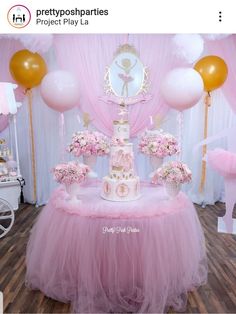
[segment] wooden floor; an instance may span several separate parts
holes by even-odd
[[[224,212],[224,205],[220,203],[214,206],[208,206],[204,209],[197,206],[197,210],[205,233],[209,264],[209,271],[208,284],[202,287],[193,293],[189,293],[188,305],[186,313],[236,313],[236,236],[224,234],[220,234],[216,232],[217,216],[223,216]],[[40,210],[29,205],[25,205],[16,213],[16,220],[14,226],[11,231],[7,236],[0,240],[0,289],[4,294],[4,313],[70,313],[70,309],[69,305],[60,303],[43,296],[41,292],[30,291],[26,289],[24,284],[25,266],[25,252],[30,230]]]

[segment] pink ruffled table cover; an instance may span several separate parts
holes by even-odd
[[[100,198],[100,187],[88,186],[81,190],[82,205],[70,205],[66,200],[67,195],[63,188],[56,189],[49,202],[41,212],[31,234],[27,249],[27,263],[26,284],[32,289],[38,289],[51,298],[64,302],[71,302],[75,312],[80,313],[116,312],[125,313],[129,312],[138,313],[161,313],[166,311],[170,305],[176,310],[183,310],[187,300],[187,291],[205,283],[207,278],[207,267],[204,238],[201,226],[193,204],[182,192],[173,200],[168,200],[163,187],[143,187],[142,196],[139,200],[132,202],[109,202]]]

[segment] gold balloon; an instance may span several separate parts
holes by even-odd
[[[11,59],[9,64],[10,72],[14,80],[20,85],[28,89],[29,89],[38,85],[42,82],[41,81],[47,72],[47,67],[45,62],[43,58],[37,53],[33,53],[28,50],[20,50],[13,55]]]
[[[204,83],[204,87],[205,91],[210,92],[213,90],[218,88],[223,85],[223,84],[227,78],[228,73],[228,69],[226,64],[224,60],[221,58],[217,56],[206,56],[198,61],[195,65],[194,69],[199,72],[202,78]]]

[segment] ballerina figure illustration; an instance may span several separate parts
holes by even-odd
[[[126,97],[128,97],[129,93],[128,88],[128,84],[135,79],[130,75],[131,70],[135,67],[137,63],[137,58],[135,61],[133,65],[132,64],[129,58],[125,58],[121,60],[121,64],[120,65],[117,61],[115,62],[118,67],[124,71],[124,73],[120,73],[118,74],[119,78],[123,81],[122,92],[121,90],[121,94],[123,97],[125,93]]]

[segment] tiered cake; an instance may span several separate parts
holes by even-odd
[[[140,181],[139,177],[135,175],[134,168],[134,163],[133,144],[129,142],[129,125],[128,120],[113,121],[114,134],[111,145],[110,154],[110,160],[109,175],[104,177],[103,180],[102,191],[101,196],[105,199],[111,201],[130,201],[138,199],[141,195],[140,194]]]

